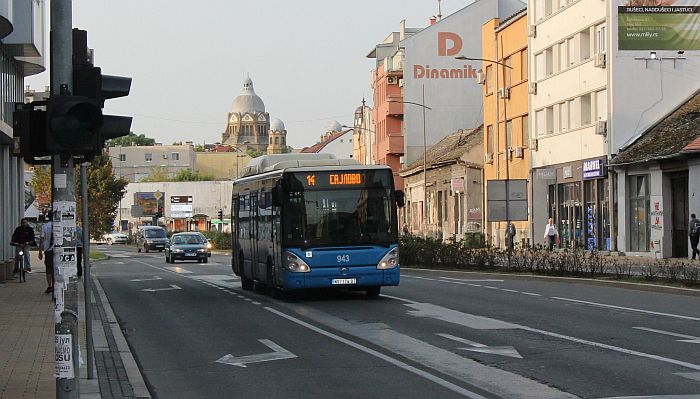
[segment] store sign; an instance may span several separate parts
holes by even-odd
[[[540,169],[536,169],[536,178],[542,180],[552,180],[556,179],[556,170],[551,168],[544,168]]]
[[[170,208],[171,212],[192,212],[193,210],[193,205],[189,204],[171,204]]]
[[[183,218],[189,218],[193,217],[193,213],[191,212],[171,212],[171,217],[176,219]]]
[[[566,166],[562,168],[563,179],[564,178],[572,178],[573,176],[573,171],[571,166]]]
[[[170,199],[171,204],[192,204],[193,200],[193,196],[181,195],[179,196],[171,196]]]
[[[464,178],[452,178],[451,181],[452,190],[455,192],[464,192]]]
[[[599,178],[604,176],[605,172],[605,164],[603,159],[597,159],[591,160],[583,161],[583,178],[586,179]]]

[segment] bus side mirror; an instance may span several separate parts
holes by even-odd
[[[276,185],[272,190],[272,205],[276,207],[280,207],[282,204],[282,197],[281,199],[282,193],[281,187],[280,185]]]
[[[401,190],[395,190],[395,197],[397,206],[400,208],[405,206],[405,195],[403,191]]]

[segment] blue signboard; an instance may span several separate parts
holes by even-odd
[[[583,178],[586,179],[600,178],[605,176],[605,161],[603,157],[598,159],[590,160],[583,161]]]

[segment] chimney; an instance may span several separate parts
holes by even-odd
[[[429,21],[429,25],[433,25],[437,22],[437,18],[435,16],[431,16],[433,17],[430,17]]]

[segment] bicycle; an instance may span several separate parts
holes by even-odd
[[[11,246],[18,246],[19,248],[18,254],[16,258],[18,273],[19,273],[20,283],[26,282],[26,272],[27,272],[25,263],[24,258],[24,252],[29,244],[29,243],[20,244],[16,243],[11,243]]]

